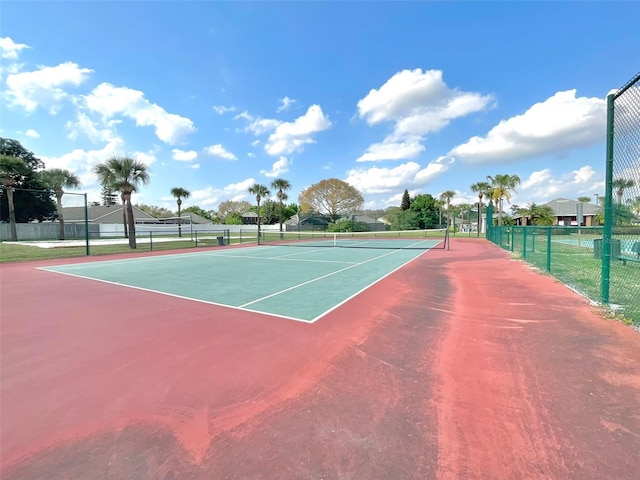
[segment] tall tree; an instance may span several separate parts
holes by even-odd
[[[323,180],[309,187],[301,192],[299,196],[299,202],[301,210],[305,213],[312,212],[328,215],[332,221],[336,221],[341,214],[353,214],[362,208],[364,201],[361,193],[354,187],[346,182],[333,178]]]
[[[239,216],[251,210],[251,204],[246,201],[241,201],[227,200],[220,203],[218,209],[218,215],[225,224],[230,216],[234,216],[234,219]]]
[[[451,216],[451,206],[450,204],[451,200],[456,194],[454,191],[448,190],[440,194],[440,200],[445,202],[447,207],[447,217],[448,225],[446,226],[450,227],[452,223]]]
[[[217,213],[213,210],[205,210],[198,206],[194,205],[187,208],[183,209],[183,213],[188,212],[195,214],[212,221],[215,223],[218,223]]]
[[[618,198],[618,205],[621,205],[623,196],[626,189],[634,187],[636,183],[631,179],[627,179],[620,178],[613,180],[612,185],[615,190],[616,190],[616,194]]]
[[[176,214],[171,210],[163,207],[159,207],[154,205],[148,205],[143,203],[141,204],[136,204],[135,207],[153,217],[158,218],[167,218],[172,217]]]
[[[266,225],[270,225],[274,224],[279,223],[282,217],[279,202],[268,199],[261,204],[260,212],[261,224]],[[257,209],[256,207],[252,207],[252,211]]]
[[[410,210],[409,209],[411,205],[411,201],[409,193],[407,189],[405,189],[402,198],[400,207],[402,211]]]
[[[482,209],[482,201],[485,196],[489,196],[490,194],[491,187],[489,183],[484,181],[480,181],[475,183],[471,185],[471,190],[478,194],[477,215],[477,231],[479,236],[480,232],[482,228],[482,215],[481,217]]]
[[[591,201],[591,197],[587,196],[582,196],[578,197],[577,201],[581,203],[588,203]]]
[[[279,217],[280,225],[280,232],[284,231],[283,230],[283,220],[284,202],[288,197],[286,193],[291,187],[290,182],[286,180],[281,178],[274,179],[271,184],[271,187],[277,190],[277,197],[279,201],[280,207],[280,219]]]
[[[25,148],[16,140],[0,137],[0,155],[14,157],[22,160],[26,166],[26,170],[21,174],[20,179],[14,186],[15,190],[22,189],[14,200],[19,207],[13,211],[17,223],[24,223],[36,220],[41,221],[50,217],[55,211],[56,207],[51,195],[42,183],[39,174],[44,168],[44,163],[31,152]],[[6,202],[0,202],[0,221],[9,221],[8,206]]]
[[[107,185],[101,185],[101,193],[102,205],[107,206],[116,205],[116,194],[113,193],[111,186]]]
[[[149,183],[149,175],[147,166],[143,163],[128,157],[120,157],[116,156],[110,158],[103,163],[96,166],[93,172],[98,176],[100,183],[110,185],[115,189],[120,190],[123,201],[123,210],[126,206],[126,220],[125,224],[128,223],[129,241],[129,247],[133,249],[137,248],[135,232],[135,220],[133,216],[133,207],[131,201],[131,195],[138,187],[141,184],[145,185]]]
[[[53,190],[55,194],[59,225],[59,240],[64,240],[65,238],[64,220],[63,213],[62,200],[64,193],[64,189],[73,189],[77,188],[81,185],[81,181],[76,175],[65,169],[54,168],[41,172],[41,177],[45,186]]]
[[[181,211],[182,199],[190,196],[191,192],[183,188],[179,187],[175,187],[171,189],[171,195],[177,199],[178,213],[178,227],[179,237],[182,237],[181,224]]]
[[[441,226],[440,209],[439,201],[429,194],[419,194],[414,197],[411,202],[411,208],[407,211],[401,211],[396,215],[397,225],[397,229],[404,230],[432,228],[436,226]]]
[[[517,193],[516,186],[520,184],[520,179],[518,175],[498,174],[493,177],[488,175],[487,178],[491,184],[492,190],[492,199],[498,204],[498,225],[502,227],[503,221],[503,201],[506,199],[508,203],[510,203],[511,197],[511,192]]]
[[[260,212],[260,206],[261,200],[265,198],[271,194],[267,186],[261,184],[255,183],[253,186],[249,187],[248,192],[253,195],[254,195],[256,199],[258,219],[258,242],[260,242],[260,236],[261,238],[260,229],[260,219],[261,221]]]
[[[7,195],[8,203],[8,214],[10,223],[11,237],[11,241],[17,241],[17,233],[16,218],[14,200],[14,190],[16,186],[20,184],[29,173],[29,169],[26,163],[21,159],[16,157],[5,155],[0,155],[0,181]]]

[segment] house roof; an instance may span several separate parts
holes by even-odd
[[[122,205],[113,205],[111,206],[89,206],[87,209],[88,218],[89,222],[98,223],[122,223]],[[63,208],[63,214],[65,222],[79,222],[85,220],[85,207],[82,206],[78,207],[67,207]],[[154,220],[156,219],[133,205],[134,214],[134,218],[139,219],[147,219]]]
[[[575,216],[577,212],[577,205],[583,202],[577,202],[579,201],[563,198],[557,198],[543,205],[550,207],[554,213],[555,216]],[[597,215],[601,210],[602,208],[592,203],[583,203],[583,215]]]
[[[242,218],[257,218],[258,216],[258,214],[254,212],[247,212],[243,214],[242,213]]]

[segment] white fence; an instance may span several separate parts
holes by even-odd
[[[16,224],[18,240],[51,240],[58,239],[59,233],[59,222],[42,222],[40,223],[20,223]],[[232,234],[257,232],[257,225],[196,224],[181,225],[183,235],[190,235],[196,232],[218,232],[227,230]],[[124,229],[122,224],[102,224],[88,223],[90,238],[124,237]],[[166,233],[178,233],[178,225],[164,225],[136,224],[136,232],[145,235],[149,232]],[[85,223],[65,222],[65,239],[85,239]],[[0,241],[7,241],[11,239],[10,223],[0,223]],[[261,225],[262,231],[279,231],[279,225]]]

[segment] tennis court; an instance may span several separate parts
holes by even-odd
[[[262,246],[121,260],[81,263],[42,268],[48,271],[75,276],[242,310],[278,316],[288,319],[312,323],[359,293],[431,249],[446,247],[446,239],[441,231],[415,231],[405,235],[400,232],[393,232],[393,236],[379,232],[360,234],[298,234],[266,236]]]
[[[313,479],[324,478],[412,479],[423,478],[532,478],[599,478],[636,479],[638,473],[640,365],[640,345],[636,332],[621,323],[606,320],[585,301],[548,275],[541,275],[486,240],[452,238],[450,250],[442,251],[442,238],[379,239],[279,235],[260,246],[224,246],[183,254],[136,252],[98,261],[52,260],[0,265],[0,365],[2,369],[0,423],[0,478],[11,480],[66,478],[206,479],[217,478]],[[270,246],[274,240],[288,246]]]

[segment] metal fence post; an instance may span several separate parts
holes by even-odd
[[[612,217],[612,199],[613,189],[612,185],[613,169],[614,126],[614,115],[615,95],[611,94],[607,96],[607,128],[606,151],[606,173],[605,180],[606,184],[605,193],[605,222],[603,231],[602,254],[601,299],[603,303],[609,303],[610,285],[611,244],[613,218]]]
[[[547,272],[551,272],[551,244],[552,246],[551,239],[552,227],[548,227],[547,230],[547,251],[546,266]]]

